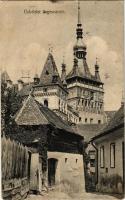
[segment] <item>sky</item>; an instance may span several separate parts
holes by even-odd
[[[61,65],[63,61],[63,56],[67,67],[67,73],[72,69],[73,63],[73,47],[76,42],[77,9],[77,1],[58,1],[54,3],[47,1],[19,1],[21,2],[14,1],[0,1],[0,39],[1,37],[0,53],[1,69],[7,71],[11,79],[15,83],[22,75],[22,70],[25,76],[29,70],[31,80],[36,73],[40,74],[41,73],[49,51],[50,43],[53,48],[53,55],[59,72],[61,73]],[[82,21],[84,35],[83,39],[87,46],[87,62],[92,73],[94,73],[94,67],[97,56],[100,69],[100,73],[101,79],[104,83],[104,88],[105,92],[104,96],[105,106],[105,110],[116,110],[120,107],[121,103],[123,83],[123,1],[80,1],[81,11],[81,23]],[[41,14],[27,14],[23,12],[30,9],[31,10],[40,10]],[[61,11],[63,12],[49,14],[43,13],[43,10],[48,11]]]

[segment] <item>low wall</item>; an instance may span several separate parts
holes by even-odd
[[[29,182],[27,178],[22,178],[24,179],[13,179],[6,181],[2,181],[2,195],[3,199],[10,200],[18,200],[26,198],[27,195],[29,191]]]
[[[85,191],[85,186],[84,173],[83,156],[78,154],[65,153],[55,152],[48,152],[48,159],[50,158],[54,158],[58,160],[56,169],[55,178],[55,183],[57,187],[58,185],[59,190],[68,193],[74,193],[81,192]]]

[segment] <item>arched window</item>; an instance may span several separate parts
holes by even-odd
[[[44,100],[44,106],[47,107],[48,107],[48,100]]]

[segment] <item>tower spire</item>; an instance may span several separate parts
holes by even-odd
[[[84,38],[83,37],[82,34],[83,36],[83,31],[81,22],[80,9],[80,4],[79,0],[78,1],[78,20],[76,32],[77,36],[77,40],[80,39]]]
[[[80,10],[80,1],[78,0],[78,24],[82,24],[81,23]]]
[[[95,78],[100,81],[101,81],[99,73],[99,69],[98,58],[96,57],[95,70]]]
[[[62,66],[62,71],[61,78],[62,82],[65,80],[66,76],[66,67],[64,55],[63,56],[63,60],[62,64],[61,68]]]

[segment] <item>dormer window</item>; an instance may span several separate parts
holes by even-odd
[[[47,69],[46,71],[46,75],[49,75],[49,73]]]
[[[44,101],[44,106],[47,107],[48,107],[48,100],[46,98]]]
[[[55,83],[58,81],[58,77],[59,76],[55,75],[54,74],[52,82]]]

